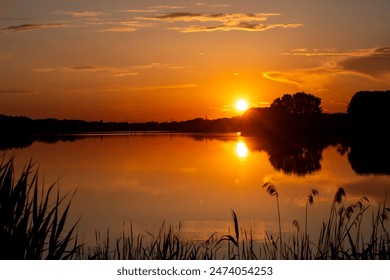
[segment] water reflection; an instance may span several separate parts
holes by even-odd
[[[108,227],[113,235],[122,234],[123,222],[134,225],[134,229],[142,233],[146,231],[157,234],[163,220],[168,225],[175,225],[182,221],[185,226],[183,234],[187,238],[208,238],[213,231],[225,235],[231,225],[230,210],[234,209],[239,216],[240,225],[254,230],[254,236],[263,237],[265,228],[270,233],[277,231],[275,201],[260,189],[264,181],[271,181],[277,185],[282,215],[283,230],[288,231],[292,221],[296,219],[304,221],[304,207],[308,191],[315,186],[321,194],[308,216],[317,217],[310,220],[314,227],[322,225],[323,216],[327,214],[337,186],[345,186],[349,199],[355,202],[363,195],[372,198],[384,194],[387,186],[390,186],[390,176],[369,176],[359,176],[352,169],[347,158],[348,149],[344,156],[333,146],[325,148],[294,143],[286,145],[255,138],[240,137],[236,135],[214,135],[152,134],[138,135],[102,136],[89,136],[72,141],[63,139],[53,144],[48,141],[36,141],[26,149],[14,150],[8,153],[14,153],[20,170],[29,159],[39,160],[40,170],[45,181],[51,183],[61,178],[61,192],[72,193],[77,186],[78,190],[72,205],[71,219],[77,220],[82,214],[81,233],[85,232],[86,240],[93,240],[96,229],[106,232]],[[312,176],[295,176],[308,173]]]
[[[241,158],[245,158],[247,157],[249,152],[247,147],[245,143],[243,141],[239,141],[236,146],[236,152],[238,157]]]
[[[0,135],[0,151],[4,151],[12,149],[21,149],[26,148],[30,146],[35,142],[40,142],[52,144],[59,142],[70,142],[83,139],[87,137],[86,135],[44,135],[20,137],[15,137],[4,135]]]
[[[389,139],[385,137],[362,138],[349,140],[344,144],[329,143],[322,141],[308,141],[300,139],[285,139],[281,141],[274,141],[271,139],[257,137],[251,138],[245,137],[245,143],[240,134],[198,134],[168,134],[172,137],[183,136],[192,138],[199,142],[216,140],[224,142],[240,140],[236,143],[235,152],[237,157],[243,159],[247,157],[250,151],[266,152],[268,156],[268,160],[275,169],[284,173],[301,176],[312,174],[321,170],[322,154],[325,149],[329,146],[338,146],[337,151],[342,155],[347,155],[349,163],[356,174],[367,175],[390,175],[390,150]],[[111,137],[130,137],[137,134],[114,134],[96,134],[37,136],[26,138],[15,138],[4,136],[0,136],[0,151],[5,151],[15,149],[22,149],[27,148],[37,142],[54,144],[60,142],[68,142],[79,141],[85,139],[98,137],[102,140]],[[143,133],[137,136],[150,137],[158,137],[159,133]]]
[[[310,145],[306,143],[292,142],[287,143],[281,142],[272,142],[262,139],[252,138],[249,145],[250,150],[262,152],[266,152],[268,156],[269,161],[275,170],[283,172],[285,174],[291,174],[301,176],[312,174],[321,170],[322,151],[327,147],[316,145]]]
[[[370,174],[379,175],[390,175],[390,153],[389,138],[386,142],[382,139],[373,139],[369,141],[358,141],[352,144],[349,151],[348,155],[348,159],[354,171],[358,174],[366,175]]]
[[[286,174],[293,174],[303,176],[307,174],[311,174],[321,169],[322,150],[317,149],[313,149],[302,147],[303,148],[287,151],[283,150],[279,151],[269,151],[268,153],[270,162],[275,169],[279,171],[282,171]]]

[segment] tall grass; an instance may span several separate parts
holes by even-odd
[[[318,195],[318,191],[312,189],[309,194],[305,210],[305,233],[300,233],[299,223],[295,220],[292,224],[297,228],[297,233],[282,243],[277,244],[274,240],[267,235],[264,246],[266,254],[265,259],[275,259],[276,251],[284,259],[300,259],[304,260],[313,259],[327,260],[348,259],[372,259],[390,259],[390,240],[388,214],[390,208],[386,208],[386,201],[380,204],[376,213],[372,213],[371,224],[371,228],[369,236],[365,235],[363,228],[363,219],[367,211],[371,206],[367,197],[360,198],[357,202],[346,207],[344,201],[346,194],[344,189],[340,187],[336,192],[332,203],[328,220],[324,221],[319,233],[319,237],[317,243],[310,239],[307,230],[307,213],[308,205],[313,203],[314,196]],[[279,232],[281,223],[279,219]],[[280,210],[278,206],[278,216]]]
[[[112,241],[108,230],[103,240],[100,233],[96,231],[96,244],[93,246],[84,246],[79,249],[76,256],[77,259],[110,260],[127,260],[131,259],[144,260],[212,260],[218,258],[218,252],[221,247],[218,242],[215,235],[211,235],[209,239],[204,241],[192,242],[183,240],[180,236],[180,225],[178,232],[172,226],[166,227],[164,222],[156,236],[147,232],[147,236],[140,234],[135,235],[131,224],[128,230],[123,229],[122,236],[116,238]]]
[[[371,206],[368,198],[362,197],[356,203],[346,206],[345,201],[346,194],[343,188],[338,188],[331,205],[328,219],[323,222],[317,241],[311,239],[308,233],[308,209],[314,202],[314,197],[320,194],[316,189],[310,190],[305,207],[305,228],[301,233],[299,220],[292,221],[297,233],[290,235],[283,234],[278,194],[275,184],[267,183],[262,186],[271,197],[276,197],[279,236],[275,238],[267,233],[265,239],[261,241],[253,239],[253,230],[240,228],[238,215],[232,209],[233,233],[220,236],[213,234],[205,241],[188,241],[181,237],[181,223],[177,229],[163,223],[157,234],[145,233],[135,235],[132,224],[128,229],[123,226],[122,236],[112,238],[109,231],[104,235],[96,231],[95,244],[80,244],[77,235],[77,222],[69,225],[67,219],[73,196],[60,196],[55,183],[46,189],[39,185],[38,172],[30,161],[17,180],[15,176],[13,158],[5,161],[4,156],[0,158],[0,259],[87,259],[104,260],[108,259],[121,260],[129,259],[150,260],[202,260],[225,259],[241,260],[262,259],[300,259],[304,260],[315,259],[325,260],[348,259],[390,259],[390,239],[388,215],[390,208],[386,208],[386,200],[378,206],[377,210],[372,212],[371,219],[367,220],[367,213]],[[366,223],[370,223],[369,233],[363,229]]]
[[[14,173],[14,159],[12,158],[5,162],[3,155],[0,162],[0,259],[71,259],[79,246],[78,240],[75,233],[77,222],[69,226],[66,225],[67,216],[70,208],[70,201],[66,203],[65,200],[66,196],[61,197],[58,190],[55,193],[55,184],[51,185],[47,190],[40,188],[38,181],[38,172],[33,170],[34,164],[30,161],[17,180]]]
[[[277,207],[278,220],[279,232],[279,244],[280,248],[282,248],[283,241],[282,240],[281,220],[280,212],[279,199],[279,195],[274,184],[268,182],[263,185],[263,188],[265,188],[268,194],[272,197],[276,197]],[[279,252],[279,258],[281,259],[282,257],[281,250]]]

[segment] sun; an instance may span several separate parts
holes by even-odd
[[[241,99],[237,101],[236,104],[236,108],[237,110],[242,112],[248,109],[248,102],[246,100],[242,99]]]

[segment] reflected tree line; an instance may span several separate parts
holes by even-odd
[[[323,146],[301,143],[290,143],[286,145],[282,142],[273,142],[269,139],[260,142],[258,138],[251,138],[247,143],[248,148],[252,151],[266,152],[270,163],[276,170],[284,172],[286,174],[292,174],[302,176],[313,173],[321,169],[322,152],[327,146]]]
[[[390,91],[383,91],[371,92],[364,91],[356,93],[352,98],[347,109],[347,114],[349,118],[350,136],[347,141],[350,148],[348,156],[354,170],[360,174],[390,174],[390,113]]]
[[[338,151],[342,155],[346,154],[353,170],[359,174],[365,174],[390,175],[390,138],[389,134],[390,122],[390,91],[360,91],[353,96],[348,106],[347,113],[343,114],[323,114],[320,105],[320,99],[309,94],[299,93],[292,95],[285,95],[281,98],[276,99],[269,108],[254,108],[245,113],[243,117],[244,129],[247,135],[267,135],[262,141],[256,140],[249,146],[253,150],[262,150],[268,153],[269,159],[274,168],[289,174],[304,175],[312,173],[321,169],[322,151],[329,146],[336,146]]]
[[[359,174],[390,174],[390,150],[388,134],[390,118],[390,91],[359,91],[351,99],[346,113],[328,114],[322,112],[321,99],[313,95],[301,92],[292,95],[286,94],[274,100],[269,108],[251,108],[239,117],[211,120],[199,118],[180,122],[115,123],[97,122],[89,122],[78,120],[59,120],[55,119],[35,120],[25,117],[17,117],[0,115],[0,150],[27,147],[35,141],[41,141],[50,143],[60,141],[73,141],[86,137],[85,133],[92,132],[98,132],[123,131],[137,133],[149,131],[195,133],[191,136],[198,140],[213,139],[212,133],[240,132],[245,136],[252,136],[245,142],[251,151],[264,151],[268,154],[270,162],[276,170],[289,174],[302,176],[321,170],[322,150],[331,145],[336,146],[340,154],[346,154],[354,171]]]

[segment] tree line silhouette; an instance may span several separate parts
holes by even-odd
[[[322,111],[320,98],[303,92],[292,94],[286,94],[274,100],[268,108],[252,108],[248,110],[241,116],[211,120],[200,118],[185,121],[133,123],[73,120],[44,119],[35,120],[22,116],[12,116],[0,115],[0,150],[29,146],[34,141],[54,142],[59,141],[73,141],[83,137],[76,134],[121,131],[132,132],[136,133],[150,131],[170,132],[211,133],[241,132],[244,136],[254,136],[248,145],[250,149],[266,151],[273,166],[278,170],[291,174],[304,175],[321,169],[322,150],[331,145],[338,145],[340,153],[348,153],[348,158],[353,169],[360,174],[390,174],[390,152],[388,130],[390,118],[390,91],[359,91],[351,99],[346,113],[327,114]]]

